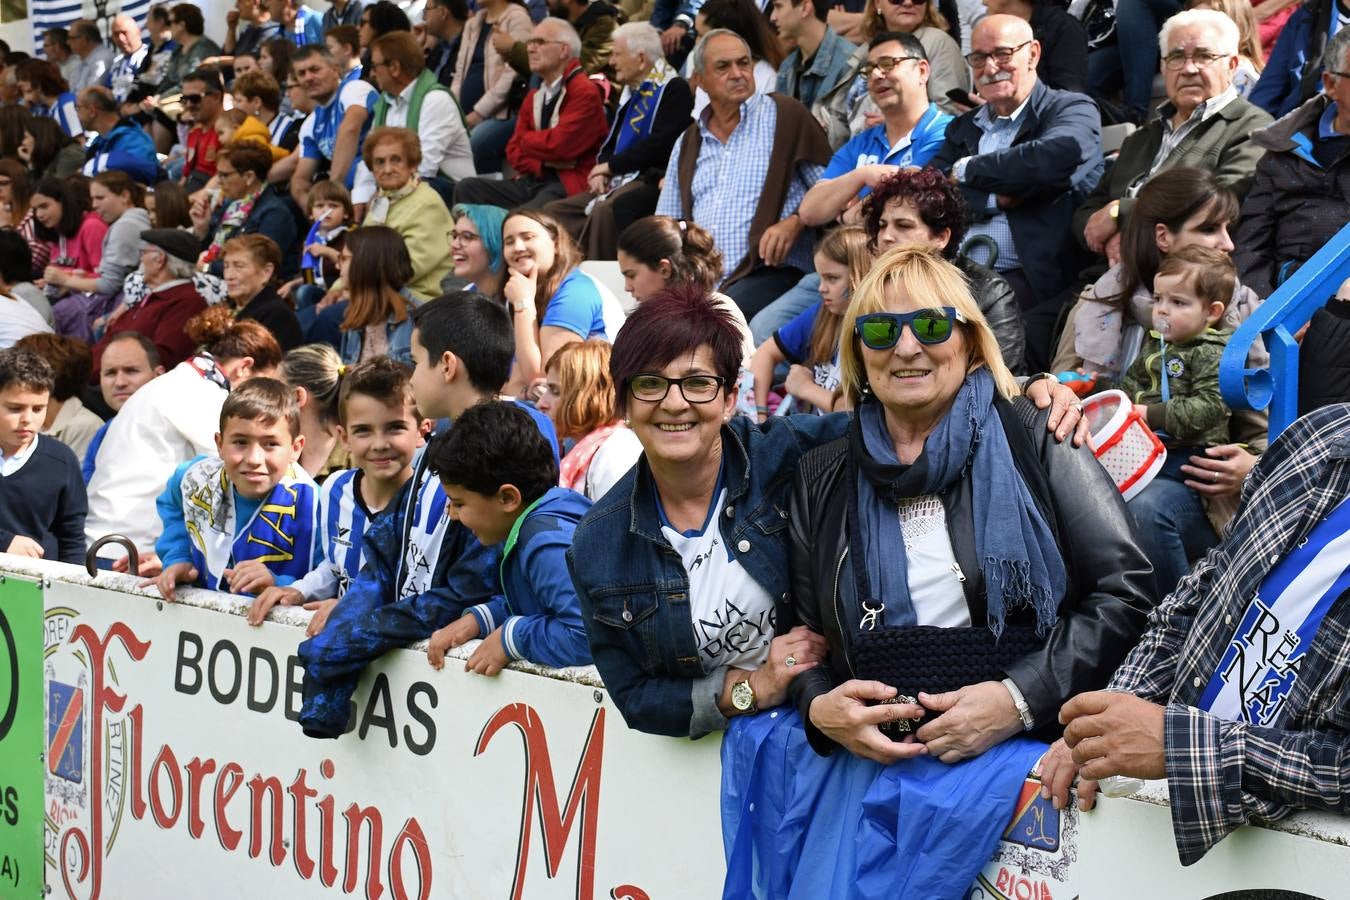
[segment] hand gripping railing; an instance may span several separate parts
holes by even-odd
[[[1269,409],[1269,437],[1272,441],[1298,416],[1298,345],[1293,336],[1334,293],[1350,273],[1350,224],[1343,228],[1279,287],[1237,330],[1228,343],[1221,360],[1219,382],[1224,400],[1231,409]],[[1249,369],[1246,363],[1250,347],[1263,337],[1270,354],[1270,369]]]

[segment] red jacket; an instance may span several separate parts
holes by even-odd
[[[537,88],[529,92],[522,103],[514,132],[506,147],[507,160],[518,173],[542,178],[546,167],[555,169],[569,196],[587,191],[587,176],[596,163],[596,155],[609,130],[600,89],[583,71],[578,60],[569,60],[562,78],[562,95],[552,112],[551,127],[539,128],[535,124],[543,109],[543,93]]]
[[[149,338],[159,351],[160,361],[167,371],[191,356],[195,349],[194,343],[185,333],[185,323],[208,306],[190,280],[151,293],[137,305],[129,309],[110,325],[102,338],[91,348],[93,356],[91,382],[96,384],[99,380],[102,352],[112,338],[120,332],[135,331]]]

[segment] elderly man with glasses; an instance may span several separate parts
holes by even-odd
[[[866,80],[868,94],[881,112],[883,121],[858,134],[835,152],[821,178],[804,196],[798,212],[805,226],[824,226],[836,220],[849,224],[860,224],[861,201],[881,181],[904,167],[923,167],[944,144],[946,130],[953,117],[943,112],[927,97],[930,64],[919,38],[904,32],[881,32],[868,43],[867,60],[858,71]],[[779,328],[820,302],[819,275],[813,272],[755,316],[750,324],[756,345],[763,343]]]
[[[1028,23],[1010,15],[991,15],[980,21],[972,35],[972,52],[967,56],[983,105],[957,118],[948,128],[945,143],[932,162],[960,186],[973,220],[968,235],[986,237],[997,247],[997,256],[988,264],[1012,284],[1027,326],[1028,363],[1033,369],[1046,366],[1061,296],[1080,267],[1080,256],[1068,235],[1073,211],[1097,185],[1103,170],[1100,137],[1100,116],[1096,104],[1084,94],[1048,89],[1035,74],[1041,51]]]
[[[1173,16],[1163,26],[1159,39],[1167,97],[1155,116],[1126,139],[1112,168],[1073,216],[1073,235],[1084,247],[1113,265],[1118,261],[1120,233],[1140,187],[1157,172],[1174,167],[1205,167],[1241,198],[1246,194],[1264,149],[1248,137],[1271,123],[1270,115],[1239,96],[1232,83],[1238,64],[1239,29],[1226,14],[1208,9],[1192,9]]]
[[[493,180],[476,176],[456,184],[455,203],[479,203],[509,208],[524,206],[533,208],[586,191],[588,177],[596,163],[596,155],[606,137],[608,125],[599,88],[587,76],[580,62],[581,40],[575,28],[562,18],[548,18],[534,26],[531,38],[526,42],[531,71],[539,77],[540,85],[525,95],[512,136],[506,147],[506,159],[516,174],[511,180]]]

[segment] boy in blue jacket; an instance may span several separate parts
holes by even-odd
[[[493,676],[514,659],[555,667],[591,664],[591,656],[576,594],[564,559],[578,522],[591,505],[584,496],[557,486],[558,466],[550,446],[525,410],[511,403],[493,401],[466,410],[447,433],[437,437],[427,450],[431,470],[439,477],[453,516],[485,546],[501,546],[501,595],[468,609],[461,619],[433,633],[427,657],[434,668],[443,668],[445,651],[475,638],[484,638],[466,663],[466,671]]]
[[[300,644],[297,653],[305,668],[300,726],[307,736],[337,739],[352,718],[352,698],[365,665],[389,650],[419,641],[458,618],[470,607],[488,601],[497,591],[497,550],[482,545],[467,528],[449,518],[447,500],[436,478],[430,474],[425,452],[413,458],[413,473],[389,509],[374,522],[363,539],[363,564],[320,632]],[[509,376],[514,346],[509,315],[501,305],[478,293],[460,293],[435,299],[413,311],[412,353],[415,366],[410,382],[417,407],[425,418],[456,420],[473,405],[494,399]],[[531,409],[527,413],[552,447],[557,444],[548,418]]]

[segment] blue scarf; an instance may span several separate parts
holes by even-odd
[[[897,507],[902,498],[941,493],[962,477],[971,478],[976,549],[985,580],[988,626],[996,636],[1001,635],[1008,609],[1025,605],[1035,609],[1038,634],[1045,634],[1056,621],[1058,606],[1066,591],[1067,573],[1054,538],[1017,469],[1000,418],[993,406],[996,385],[990,372],[983,366],[966,377],[948,413],[926,439],[923,451],[912,466],[901,466],[886,426],[882,404],[873,400],[864,403],[858,413],[853,450],[857,469],[857,518],[871,596],[885,602],[885,625],[891,627],[918,624],[909,589],[904,539]]]

